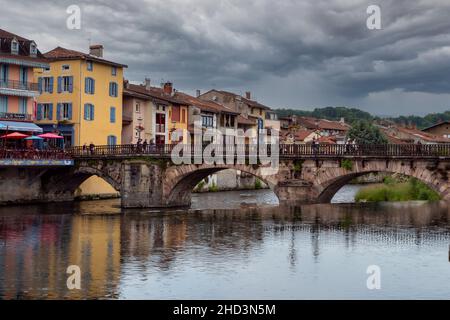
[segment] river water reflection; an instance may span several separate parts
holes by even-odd
[[[450,265],[449,261],[450,219],[449,205],[442,203],[338,204],[291,206],[279,206],[273,194],[265,190],[257,191],[194,195],[193,209],[165,211],[139,210],[122,210],[117,207],[118,200],[79,203],[0,208],[0,299],[73,298],[168,299],[251,299],[434,298],[450,298]],[[369,265],[378,265],[381,269],[381,290],[368,290],[366,286],[366,270]],[[82,271],[81,290],[68,290],[66,284],[68,265],[79,265]]]

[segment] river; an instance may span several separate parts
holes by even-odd
[[[94,299],[321,299],[355,299],[450,298],[450,264],[449,260],[450,214],[449,206],[443,202],[428,203],[422,202],[363,204],[341,203],[350,201],[359,186],[347,186],[334,197],[333,204],[291,206],[279,205],[275,195],[267,190],[194,194],[192,208],[188,210],[120,210],[118,200],[110,200],[0,208],[0,299]],[[67,289],[67,268],[71,265],[79,266],[81,273],[81,289]],[[379,268],[380,289],[369,290],[367,286],[367,268],[374,265]]]

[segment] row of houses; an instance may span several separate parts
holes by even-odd
[[[244,96],[220,90],[212,90],[202,94],[198,90],[195,97],[174,89],[172,82],[166,82],[158,86],[153,85],[148,78],[139,85],[124,79],[124,70],[128,65],[104,59],[104,49],[102,45],[92,45],[86,53],[59,47],[43,54],[39,51],[35,42],[0,29],[0,61],[1,65],[0,84],[0,119],[9,130],[35,132],[56,132],[64,136],[64,146],[80,146],[85,144],[108,145],[136,143],[139,139],[158,144],[167,144],[185,141],[193,131],[194,122],[199,121],[203,128],[216,128],[227,134],[226,139],[233,140],[237,129],[260,129],[279,130],[280,126],[275,113],[268,107],[252,99],[250,91]],[[185,132],[181,135],[171,134],[180,128]]]
[[[280,124],[274,111],[254,99],[249,91],[245,96],[221,90],[211,90],[202,94],[198,89],[195,96],[176,90],[170,81],[155,86],[148,77],[140,83],[124,79],[125,64],[104,59],[104,47],[100,45],[91,45],[87,53],[60,47],[42,54],[34,41],[0,29],[0,133],[17,131],[30,134],[51,132],[63,136],[64,146],[135,144],[139,141],[158,144],[167,144],[185,142],[193,133],[195,123],[200,123],[203,129],[219,129],[225,135],[224,142],[233,142],[238,129],[252,129],[253,135],[247,138],[255,138],[262,128],[271,132],[280,130]],[[94,177],[83,183],[83,193],[91,194],[102,193],[115,193],[104,182]]]
[[[351,126],[342,119],[339,121],[334,121],[309,117],[302,117],[293,115],[280,118],[280,143],[291,144],[304,144],[316,142],[323,144],[338,144],[353,143],[346,137]],[[388,120],[377,120],[374,124],[379,128],[381,132],[391,144],[439,144],[450,143],[450,122],[447,121],[438,123],[430,127],[420,130],[413,126],[400,125]]]

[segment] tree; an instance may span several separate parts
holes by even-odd
[[[381,132],[378,127],[374,126],[373,124],[369,122],[364,120],[360,120],[355,122],[350,129],[347,135],[347,138],[354,141],[358,144],[386,144],[389,142],[386,138]]]

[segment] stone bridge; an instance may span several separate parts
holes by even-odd
[[[445,201],[450,199],[448,175],[450,168],[450,148],[446,146],[444,151],[436,148],[427,151],[412,149],[398,149],[394,152],[373,152],[375,146],[369,146],[366,151],[362,150],[348,152],[348,149],[324,149],[310,150],[304,149],[279,152],[279,170],[273,170],[269,166],[242,164],[173,164],[168,154],[141,153],[128,155],[114,152],[88,154],[74,154],[74,165],[70,167],[0,167],[0,204],[12,203],[66,201],[73,201],[75,191],[85,180],[94,175],[101,177],[121,194],[122,207],[159,207],[190,206],[192,188],[206,177],[223,169],[234,169],[254,175],[267,184],[281,201],[318,202],[329,202],[336,192],[351,180],[365,174],[377,172],[397,173],[417,178],[425,183],[440,194]]]

